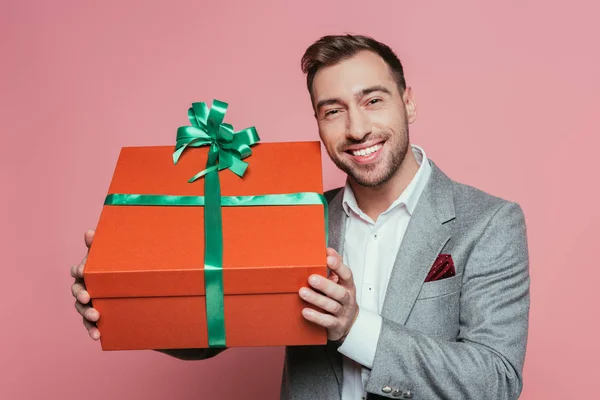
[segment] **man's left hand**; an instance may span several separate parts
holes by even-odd
[[[326,328],[328,333],[328,339],[332,341],[343,341],[348,334],[358,315],[359,309],[356,300],[356,289],[351,270],[343,264],[341,256],[333,249],[327,248],[327,264],[332,273],[329,279],[319,275],[310,275],[309,280],[310,288],[302,287],[299,292],[301,298],[325,312],[318,311],[311,308],[304,308],[302,312],[304,318]]]

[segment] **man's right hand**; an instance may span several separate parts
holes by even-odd
[[[73,296],[76,298],[75,307],[82,316],[84,325],[88,331],[88,333],[92,339],[97,340],[100,338],[100,333],[96,325],[96,323],[100,316],[99,312],[90,306],[90,296],[86,289],[83,277],[83,272],[87,258],[87,255],[91,246],[95,231],[93,230],[88,230],[84,236],[85,243],[88,250],[86,255],[79,265],[73,265],[71,268],[71,275],[75,280],[71,288]]]

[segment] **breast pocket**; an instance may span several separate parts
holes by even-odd
[[[424,283],[407,320],[406,326],[430,335],[448,340],[455,340],[459,329],[459,305],[462,274],[459,274],[452,277],[436,281]]]
[[[449,295],[455,293],[459,291],[461,286],[462,273],[461,273],[452,277],[443,279],[438,281],[427,282],[423,284],[421,290],[418,295],[417,300],[421,300],[434,298]]]

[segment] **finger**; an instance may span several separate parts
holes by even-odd
[[[70,271],[70,275],[74,278],[78,280],[84,279],[83,278],[83,272],[85,265],[83,264],[76,264],[71,266]],[[83,261],[85,264],[85,257]]]
[[[311,275],[309,278],[309,284],[315,289],[321,292],[331,299],[335,300],[343,305],[348,304],[350,300],[350,293],[346,288],[339,284],[333,282],[319,275]]]
[[[335,283],[338,283],[339,281],[339,276],[333,272],[330,272],[328,279]]]
[[[83,322],[87,330],[89,335],[92,339],[97,340],[100,338],[100,332],[97,327],[93,322],[88,321],[84,318],[83,317]]]
[[[70,273],[71,277],[76,278],[80,278],[77,274],[77,269],[79,265],[75,264],[73,265],[72,265],[70,269]]]
[[[99,312],[95,309],[89,306],[87,306],[77,301],[75,303],[75,307],[81,316],[83,316],[87,321],[94,322],[94,323],[98,321],[100,316]]]
[[[339,276],[340,280],[345,281],[348,283],[353,283],[353,278],[351,270],[344,264],[342,258],[334,249],[328,248],[327,251],[327,266]]]
[[[90,229],[86,231],[84,235],[84,239],[85,243],[89,250],[90,246],[91,247],[93,239],[95,234],[95,230],[94,229]]]
[[[83,279],[84,277],[83,273],[85,267],[85,263],[87,256],[83,259],[82,264],[75,264],[71,266],[70,270],[70,274],[73,278],[78,279]]]
[[[334,328],[338,323],[338,318],[332,315],[319,312],[310,308],[305,308],[302,310],[302,314],[305,319],[323,327],[330,329]]]
[[[90,299],[89,293],[85,290],[85,286],[81,283],[77,282],[71,286],[73,296],[77,299],[80,303],[85,304],[89,303]]]
[[[301,288],[299,292],[301,298],[307,302],[314,305],[319,308],[332,314],[337,315],[343,310],[343,306],[338,302],[328,297],[322,295],[310,289],[306,288]]]
[[[78,276],[83,279],[84,277],[85,262],[87,261],[87,256],[86,256],[83,261],[78,267],[77,272]]]

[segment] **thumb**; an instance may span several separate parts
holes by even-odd
[[[337,263],[337,261],[341,262],[342,261],[342,257],[341,256],[335,249],[331,248],[327,248],[326,250],[326,254],[328,258],[331,257],[335,258]]]

